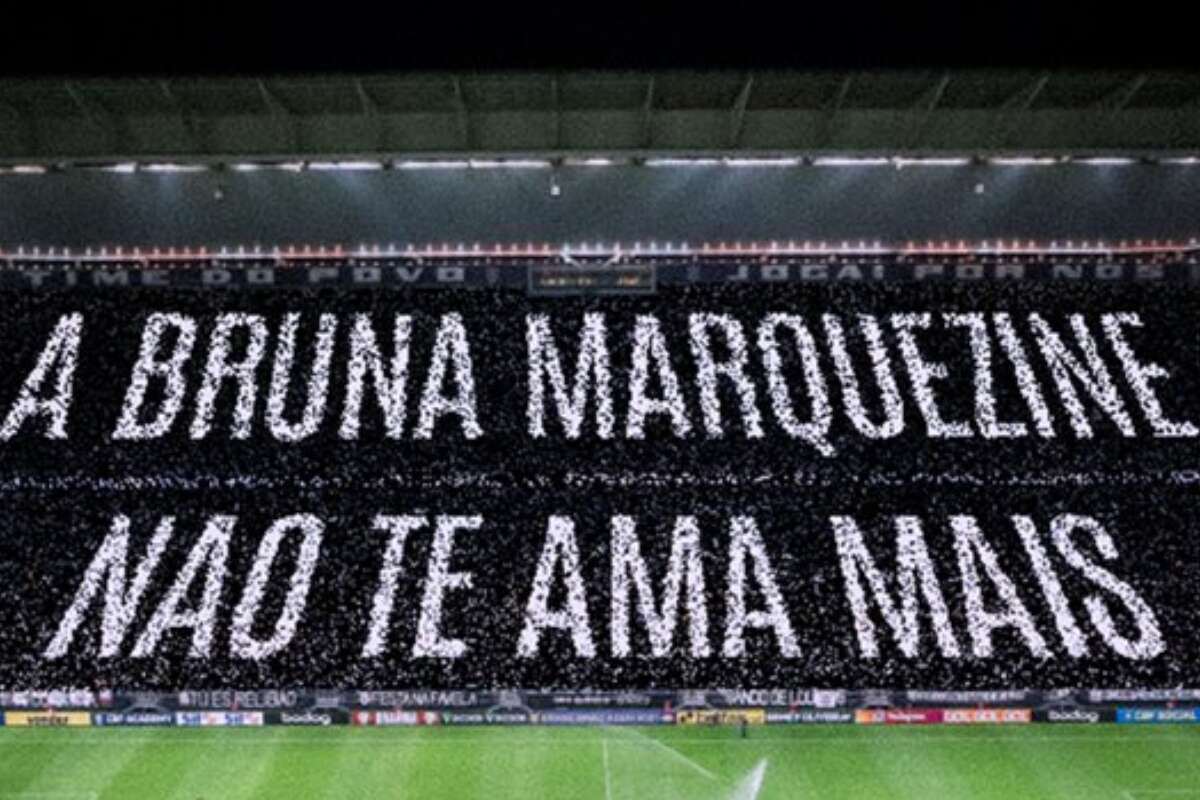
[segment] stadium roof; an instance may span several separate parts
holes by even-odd
[[[1054,155],[1200,153],[1200,71],[1027,71],[756,71],[435,73],[187,78],[13,79],[0,81],[0,163],[70,165],[127,161],[220,162],[243,160],[302,160],[395,157],[629,157],[729,155],[936,155],[983,156],[1010,153]]]

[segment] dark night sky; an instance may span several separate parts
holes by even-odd
[[[89,75],[277,73],[349,71],[712,67],[732,68],[1069,67],[1193,67],[1196,62],[1195,12],[1138,3],[1135,10],[1122,4],[980,3],[775,3],[775,8],[693,3],[675,8],[626,8],[612,4],[556,4],[558,10],[533,10],[508,3],[488,3],[478,10],[465,3],[241,3],[235,8],[187,1],[128,8],[111,3],[87,3],[74,8],[54,3],[14,3],[5,8],[0,72],[10,75]]]

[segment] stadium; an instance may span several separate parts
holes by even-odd
[[[203,798],[1031,798],[1200,799],[1200,545],[1193,533],[1200,430],[1200,71],[1083,69],[525,69],[4,78],[0,90],[0,799]]]

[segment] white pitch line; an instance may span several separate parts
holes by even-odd
[[[605,785],[605,796],[606,800],[612,800],[611,785],[611,779],[609,761],[609,751],[607,739],[602,739],[602,745]]]
[[[627,728],[623,730],[633,734],[665,752],[674,758],[710,780],[716,782],[720,782],[720,778],[702,765],[675,749],[655,738],[642,733],[635,728]]]

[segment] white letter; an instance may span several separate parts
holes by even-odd
[[[312,514],[297,514],[277,519],[268,530],[260,544],[240,601],[234,613],[231,629],[230,648],[232,656],[257,660],[275,654],[284,648],[292,639],[304,610],[312,576],[317,564],[324,528],[322,521]],[[259,606],[266,591],[272,567],[284,536],[293,531],[298,531],[304,535],[290,581],[290,587],[282,610],[270,638],[264,641],[256,638],[252,631]]]
[[[1011,518],[1035,569],[1043,594],[1053,613],[1056,625],[1068,654],[1073,657],[1078,658],[1088,654],[1088,650],[1085,636],[1071,611],[1060,581],[1050,562],[1049,556],[1041,542],[1034,522],[1029,516],[1015,515]]]
[[[1200,434],[1196,426],[1189,422],[1177,422],[1167,419],[1151,384],[1151,379],[1166,379],[1170,377],[1166,369],[1154,363],[1140,363],[1121,330],[1121,326],[1142,327],[1141,319],[1137,313],[1102,314],[1102,325],[1121,363],[1128,380],[1141,407],[1157,437],[1195,437]]]
[[[722,413],[718,392],[718,378],[723,375],[732,382],[738,394],[747,437],[758,438],[763,436],[760,413],[757,408],[755,387],[745,372],[748,361],[747,343],[740,323],[730,315],[706,314],[696,313],[689,316],[691,348],[697,364],[697,380],[699,384],[701,409],[707,435],[711,438],[723,437]],[[729,358],[719,363],[714,359],[708,330],[712,327],[721,327],[730,352]]]
[[[386,550],[378,588],[373,601],[368,638],[362,652],[362,658],[376,657],[382,654],[386,644],[387,632],[393,609],[397,581],[402,572],[402,563],[407,537],[412,531],[427,524],[427,518],[422,516],[401,516],[377,515],[372,526],[377,530],[388,530],[391,534]]]
[[[897,580],[900,596],[899,608],[887,589],[888,579],[876,566],[855,520],[851,517],[831,517],[848,599],[854,615],[860,648],[864,658],[878,657],[878,644],[861,578],[865,577],[884,619],[892,630],[897,645],[907,658],[919,657],[920,633],[916,576],[920,575],[920,590],[932,616],[932,624],[942,657],[959,657],[960,651],[932,562],[929,556],[920,520],[912,516],[895,517]]]
[[[527,409],[530,436],[540,438],[545,436],[545,394],[544,375],[549,378],[559,416],[567,438],[579,438],[585,417],[589,388],[593,375],[596,386],[597,435],[602,439],[611,438],[613,429],[613,407],[610,387],[609,356],[606,341],[605,317],[600,313],[586,313],[584,317],[584,326],[580,336],[579,354],[576,362],[574,382],[569,395],[566,381],[547,315],[535,314],[527,316],[527,338],[529,397]]]
[[[1136,436],[1134,424],[1100,355],[1095,341],[1087,330],[1084,318],[1080,313],[1071,315],[1070,320],[1087,365],[1082,365],[1067,348],[1063,341],[1040,315],[1031,312],[1029,320],[1040,349],[1050,369],[1078,438],[1092,438],[1093,432],[1071,380],[1073,375],[1104,411],[1108,413],[1125,437]]]
[[[1029,408],[1039,435],[1045,438],[1055,438],[1055,432],[1049,408],[1041,391],[1040,385],[1014,327],[1009,313],[995,313],[993,318],[1000,344],[1014,367],[1019,391]]]
[[[915,314],[896,314],[891,317],[892,324],[898,335],[900,349],[912,382],[918,407],[926,421],[929,436],[933,438],[954,438],[971,437],[973,433],[969,425],[962,422],[945,422],[939,412],[931,385],[934,380],[945,380],[949,375],[947,367],[943,363],[926,361],[920,352],[913,328],[930,328],[932,316],[928,313]]]
[[[197,326],[193,317],[177,314],[151,314],[143,331],[139,354],[122,407],[121,415],[113,435],[114,440],[133,440],[158,438],[168,432],[183,405],[186,383],[183,368],[190,357],[195,343]],[[154,421],[143,423],[138,420],[151,377],[160,377],[165,380],[164,396]],[[178,333],[170,356],[166,361],[157,359],[162,338],[168,327],[173,327]]]
[[[448,414],[461,415],[464,436],[468,439],[474,439],[483,434],[476,416],[475,389],[470,352],[466,332],[459,313],[442,315],[427,379],[420,403],[419,420],[413,437],[417,439],[430,439],[438,417]],[[444,382],[448,364],[453,364],[454,383],[457,389],[457,395],[451,398],[441,394],[441,387]]]
[[[1070,565],[1081,572],[1088,580],[1118,597],[1134,619],[1140,635],[1138,639],[1132,640],[1120,634],[1105,602],[1098,595],[1091,595],[1083,600],[1093,624],[1109,647],[1121,656],[1137,660],[1149,660],[1161,654],[1165,647],[1154,612],[1132,587],[1109,572],[1086,558],[1075,545],[1071,537],[1074,530],[1080,528],[1090,532],[1101,557],[1109,561],[1116,559],[1118,555],[1114,542],[1098,521],[1088,516],[1064,514],[1052,521],[1051,534],[1057,548]]]
[[[134,647],[130,657],[141,658],[153,655],[163,634],[168,630],[178,628],[193,628],[193,636],[189,655],[193,658],[204,658],[208,656],[224,581],[231,533],[237,520],[236,516],[219,515],[211,517],[200,539],[191,551],[185,564],[168,593],[155,612]],[[198,610],[179,611],[180,604],[184,602],[199,571],[203,566],[207,566],[203,595]]]
[[[808,443],[824,456],[831,457],[836,452],[826,438],[832,421],[832,415],[825,378],[820,366],[815,340],[800,316],[786,314],[770,314],[764,318],[758,329],[758,344],[762,354],[776,419],[788,435]],[[783,374],[782,361],[776,336],[776,329],[782,324],[791,331],[800,355],[811,404],[811,421],[802,424],[796,419],[787,382]]]
[[[612,519],[611,627],[613,657],[624,657],[630,654],[629,631],[629,592],[634,586],[637,590],[639,610],[648,630],[652,657],[661,658],[670,654],[678,619],[679,596],[686,580],[691,656],[698,658],[709,657],[708,623],[699,533],[694,516],[681,516],[676,519],[671,554],[664,586],[661,613],[657,610],[647,567],[642,557],[633,517],[617,516]]]
[[[744,633],[747,628],[774,629],[781,653],[786,659],[799,657],[800,651],[762,539],[753,517],[734,517],[731,521],[731,532],[728,575],[726,636],[722,654],[726,658],[742,657],[745,653]],[[753,574],[767,604],[767,610],[747,611],[745,598],[746,560],[747,551],[753,563]]]
[[[1028,434],[1027,425],[1019,422],[998,422],[996,402],[993,392],[992,359],[991,346],[983,313],[947,313],[943,315],[947,327],[968,327],[970,345],[974,362],[975,416],[981,434],[985,439],[1023,437]]]
[[[1044,640],[1038,631],[1030,613],[1020,599],[1013,581],[1002,571],[996,554],[983,536],[974,518],[970,516],[952,516],[951,523],[955,536],[955,546],[964,589],[969,630],[973,641],[973,653],[978,659],[992,656],[992,634],[996,629],[1013,626],[1020,632],[1032,654],[1040,659],[1051,656]],[[984,571],[1004,603],[1003,610],[993,611],[984,608],[982,585],[977,565],[981,561]]]
[[[203,379],[196,401],[196,410],[190,433],[192,439],[203,439],[209,432],[217,395],[225,379],[232,378],[238,383],[238,391],[230,435],[235,439],[250,438],[256,395],[255,371],[264,354],[268,332],[262,316],[237,313],[220,314],[212,338],[212,349],[209,354]],[[248,329],[250,340],[242,361],[229,362],[230,336],[236,328]]]
[[[643,439],[645,419],[649,414],[669,414],[675,437],[681,438],[690,434],[691,426],[677,376],[671,365],[669,353],[657,318],[651,315],[639,315],[636,319],[630,383],[630,397],[626,430],[626,436],[631,439]],[[657,378],[663,392],[663,398],[647,398],[646,390],[649,379],[649,363],[652,358],[655,364]]]
[[[357,439],[360,425],[359,419],[364,390],[364,380],[369,368],[372,377],[378,402],[383,412],[387,438],[401,438],[406,414],[406,406],[411,316],[395,315],[393,327],[393,356],[389,375],[385,367],[369,317],[365,314],[356,314],[350,338],[350,352],[345,401],[339,435],[343,439]]]
[[[294,442],[308,437],[316,431],[325,413],[328,391],[330,365],[338,320],[335,314],[321,314],[314,357],[308,382],[306,403],[299,423],[288,422],[284,417],[295,347],[295,340],[300,314],[290,313],[285,316],[280,332],[275,354],[267,406],[267,421],[272,434],[281,441]]]
[[[881,439],[894,437],[902,431],[904,426],[903,406],[895,378],[892,372],[879,324],[873,315],[859,315],[859,325],[866,339],[881,397],[885,421],[877,425],[870,420],[863,404],[857,377],[846,346],[845,335],[839,319],[833,315],[825,314],[823,320],[832,358],[842,387],[847,414],[858,431],[867,437]]]
[[[117,656],[128,627],[135,618],[141,598],[173,532],[174,517],[163,517],[142,559],[136,567],[132,585],[126,586],[126,567],[130,522],[127,516],[118,514],[114,519],[111,533],[105,539],[87,570],[72,604],[64,616],[54,638],[43,654],[45,659],[56,659],[66,654],[77,629],[103,581],[107,578],[102,627],[101,657]]]
[[[541,630],[547,628],[570,631],[576,654],[584,658],[595,657],[595,648],[589,622],[584,583],[579,570],[579,555],[574,533],[574,523],[569,517],[551,516],[548,523],[547,537],[540,558],[526,610],[525,619],[518,646],[518,656],[525,658],[536,656],[539,648]],[[567,592],[567,609],[549,610],[547,606],[557,567],[561,560]]]
[[[459,658],[466,652],[467,646],[462,640],[442,638],[440,631],[444,595],[447,591],[473,587],[473,577],[471,573],[449,572],[449,564],[454,544],[455,532],[459,529],[476,530],[482,525],[482,516],[462,516],[438,517],[418,625],[417,638],[413,651],[413,658]]]
[[[68,411],[72,400],[74,371],[76,366],[84,315],[77,312],[60,317],[35,366],[24,382],[14,404],[0,429],[0,441],[7,441],[15,435],[28,418],[43,414],[50,420],[45,433],[47,439],[67,439]],[[54,396],[46,398],[37,396],[52,369],[55,371]]]

